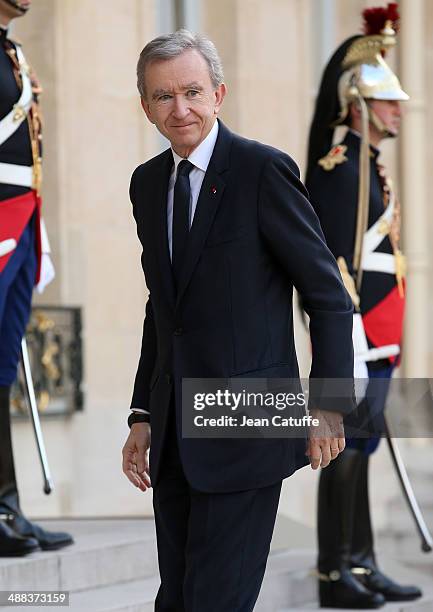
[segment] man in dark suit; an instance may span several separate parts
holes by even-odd
[[[299,176],[298,168],[289,156],[273,148],[234,135],[216,118],[226,93],[221,64],[214,45],[205,38],[182,30],[153,40],[143,49],[137,66],[138,86],[145,115],[171,143],[171,148],[136,169],[131,180],[130,193],[138,235],[143,248],[142,263],[149,294],[144,324],[142,346],[129,418],[131,430],[123,451],[123,470],[131,482],[144,492],[152,483],[161,581],[155,610],[199,612],[251,612],[262,584],[283,479],[310,461],[313,468],[326,465],[344,449],[342,414],[352,409],[351,397],[326,411],[309,404],[321,421],[319,436],[307,439],[194,439],[181,436],[182,378],[299,378],[293,335],[292,294],[294,285],[301,294],[310,319],[313,354],[311,378],[353,378],[352,305]],[[150,446],[150,473],[146,458]]]

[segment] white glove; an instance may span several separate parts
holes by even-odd
[[[39,294],[42,294],[45,288],[55,277],[55,271],[54,266],[50,257],[48,253],[42,253],[41,264],[41,268],[40,279],[36,287]]]
[[[369,348],[363,324],[361,313],[355,313],[353,317],[353,330],[352,337],[354,348],[354,366],[355,392],[357,403],[361,401],[365,395],[369,377],[368,372],[367,362],[379,360],[398,355],[400,351],[400,347],[396,344],[383,346],[376,348]]]

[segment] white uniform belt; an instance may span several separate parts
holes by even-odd
[[[354,349],[354,354],[355,360],[367,362],[392,357],[397,355],[400,353],[400,349],[399,345],[395,344],[386,345],[374,348],[369,348],[364,326],[361,314],[355,312],[353,319],[352,337]]]
[[[365,271],[381,272],[384,273],[395,274],[396,272],[395,258],[393,254],[382,253],[378,252],[374,252],[370,253],[366,252],[367,253],[363,253],[362,260],[362,270]]]
[[[33,181],[33,166],[28,166],[5,163],[0,163],[0,183],[8,184],[26,187],[32,187]]]
[[[1,241],[0,242],[0,257],[10,253],[11,252],[16,248],[17,244],[16,240],[11,238]]]
[[[19,127],[24,120],[25,120],[31,106],[33,97],[31,80],[28,74],[28,68],[23,54],[19,46],[16,46],[17,56],[20,66],[20,72],[22,80],[22,91],[19,99],[12,109],[0,122],[0,145],[4,143]]]
[[[387,207],[384,212],[374,224],[368,229],[364,235],[363,244],[363,252],[370,253],[376,249],[383,240],[385,236],[381,230],[385,221],[390,226],[393,217],[395,201],[394,195],[391,191],[390,196],[390,200]]]

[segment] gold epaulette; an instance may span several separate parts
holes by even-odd
[[[334,170],[335,166],[343,163],[348,160],[345,154],[347,150],[347,145],[340,144],[333,147],[327,154],[327,155],[319,159],[318,163],[324,170],[329,171]]]

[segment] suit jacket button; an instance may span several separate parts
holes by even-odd
[[[183,334],[183,330],[180,326],[179,328],[176,328],[174,332],[174,335],[179,336]]]
[[[165,376],[167,383],[168,384],[170,385],[172,382],[172,378],[170,374],[168,373],[166,373]]]

